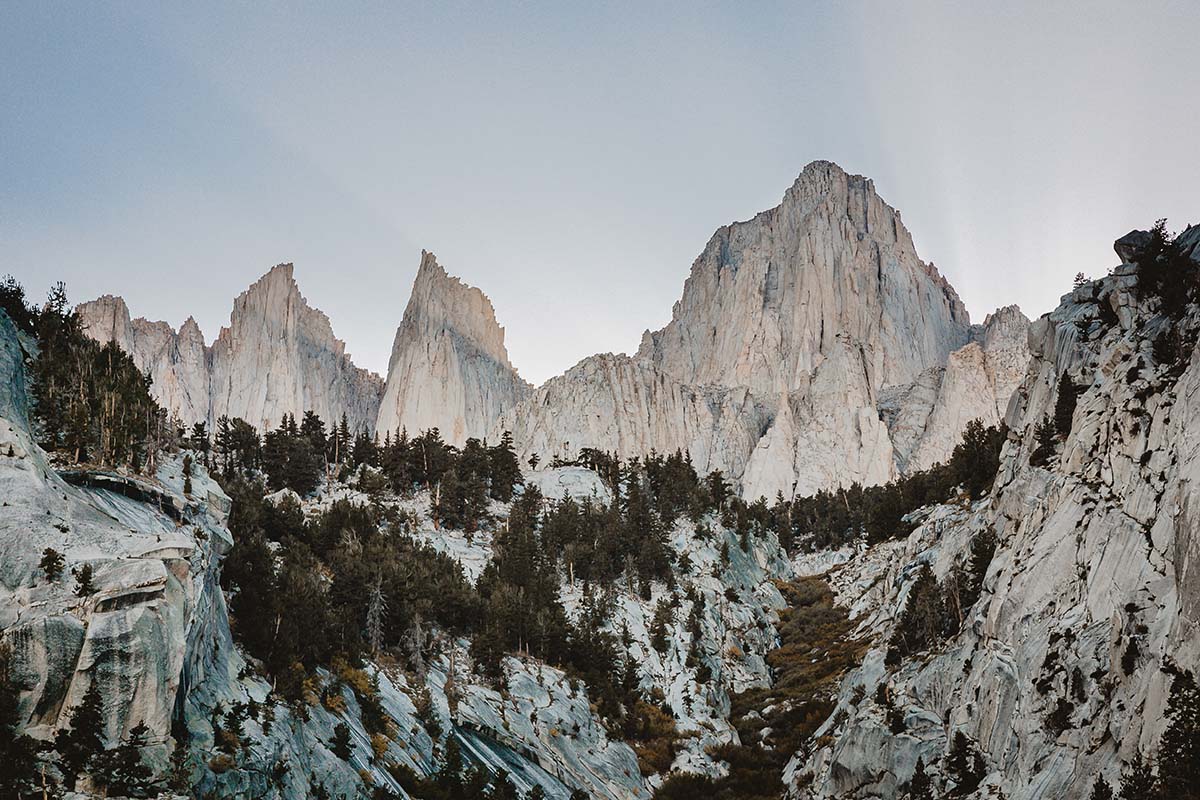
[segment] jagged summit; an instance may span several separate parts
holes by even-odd
[[[300,415],[312,409],[327,421],[336,421],[344,414],[354,428],[373,427],[383,386],[382,378],[353,365],[326,314],[308,305],[295,280],[293,264],[287,263],[274,266],[235,299],[228,326],[222,328],[211,346],[206,345],[203,333],[193,317],[188,317],[177,331],[166,322],[131,319],[125,300],[109,294],[77,306],[85,332],[99,341],[116,341],[152,379],[152,391],[159,403],[186,423],[203,421],[212,426],[220,416],[240,417],[260,427],[276,426],[284,414]]]
[[[520,378],[510,362],[504,343],[504,330],[498,323],[491,302],[483,292],[448,274],[431,252],[423,251],[410,298],[394,340],[386,386],[375,428],[380,435],[405,429],[414,432],[436,427],[450,443],[461,445],[467,438],[487,436],[493,424],[533,388]]]
[[[438,325],[452,329],[495,360],[512,368],[504,343],[504,328],[498,324],[492,303],[484,292],[451,275],[440,265],[434,253],[422,250],[421,260],[405,315],[415,323]]]
[[[775,208],[717,230],[693,266],[668,326],[643,338],[639,354],[686,383],[744,386],[767,395],[799,389],[836,347],[840,335],[865,347],[870,382],[878,386],[907,382],[969,340],[969,315],[955,292],[936,270],[919,259],[898,212],[878,197],[870,179],[848,174],[834,163],[820,160],[807,166]]]
[[[945,459],[970,418],[999,421],[1025,358],[1028,321],[1016,308],[1001,309],[976,326],[955,291],[933,266],[920,260],[899,212],[879,197],[871,180],[828,161],[813,161],[802,170],[774,208],[718,229],[693,264],[667,326],[646,332],[634,357],[592,356],[535,392],[512,365],[493,304],[482,291],[449,274],[432,252],[423,251],[403,317],[395,333],[386,382],[352,365],[328,318],[303,298],[290,263],[278,264],[237,296],[229,325],[208,349],[194,324],[176,333],[163,323],[128,322],[128,310],[115,298],[97,300],[92,315],[93,336],[119,339],[153,377],[158,395],[185,419],[240,416],[260,426],[274,426],[281,414],[313,409],[330,421],[346,413],[352,425],[372,428],[378,435],[436,427],[454,445],[511,430],[523,455],[572,457],[583,446],[615,451],[624,456],[686,448],[700,467],[723,470],[748,496],[807,493],[839,484],[884,482],[909,469]]]

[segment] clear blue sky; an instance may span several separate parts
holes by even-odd
[[[1165,215],[1174,227],[1200,219],[1199,3],[896,3],[564,4],[237,4],[5,2],[0,8],[0,272],[12,272],[39,298],[52,280],[64,279],[74,301],[109,292],[124,295],[134,313],[177,324],[192,313],[210,341],[227,318],[233,297],[274,263],[292,261],[307,299],[327,312],[358,363],[383,372],[422,247],[492,297],[521,374],[537,383],[593,352],[633,350],[643,329],[664,325],[692,262],[716,227],[774,205],[806,162],[823,157],[873,178],[883,197],[901,210],[922,255],[949,276],[977,320],[995,306],[1017,302],[1033,317],[1053,307],[1077,270],[1098,275],[1113,264],[1112,239]]]

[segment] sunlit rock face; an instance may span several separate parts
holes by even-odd
[[[286,413],[299,417],[311,409],[329,424],[336,424],[344,414],[352,430],[373,429],[383,385],[378,376],[354,366],[324,313],[309,306],[295,281],[290,263],[273,268],[235,300],[229,327],[222,329],[211,347],[206,347],[199,327],[190,317],[176,333],[167,323],[132,319],[123,299],[107,295],[77,307],[85,332],[100,342],[116,341],[152,380],[151,392],[162,406],[188,424],[202,420],[212,426],[220,416],[239,417],[263,429],[277,426]]]
[[[596,448],[628,457],[683,450],[701,473],[719,469],[749,498],[804,495],[837,485],[881,483],[947,459],[972,419],[997,425],[1025,366],[1027,321],[1015,307],[1000,310],[975,327],[954,291],[932,266],[919,260],[899,213],[876,195],[872,181],[820,160],[806,167],[776,208],[719,229],[694,264],[668,326],[646,334],[636,355],[596,354],[535,389],[521,379],[510,362],[492,304],[482,292],[447,274],[431,253],[424,254],[393,345],[386,384],[352,364],[324,315],[306,305],[286,264],[276,267],[236,299],[230,325],[207,350],[193,320],[176,332],[165,324],[132,319],[120,298],[104,297],[79,307],[86,328],[96,339],[117,341],[153,379],[154,396],[186,422],[238,415],[259,427],[273,427],[286,414],[314,410],[331,424],[345,414],[351,426],[385,435],[437,428],[448,442],[461,446],[470,436],[495,441],[510,430],[522,458],[573,459],[582,448]]]
[[[618,453],[626,457],[682,450],[689,453],[698,472],[705,473],[716,468],[736,478],[744,470],[746,458],[770,418],[770,410],[743,388],[700,387],[683,384],[664,375],[644,360],[620,354],[603,354],[589,357],[564,374],[546,382],[498,423],[494,430],[511,429],[523,456],[574,458],[581,448],[589,447]]]
[[[991,497],[971,507],[952,505],[933,509],[909,539],[880,546],[839,566],[830,577],[864,636],[874,636],[875,646],[841,684],[837,709],[817,735],[822,745],[793,759],[786,776],[796,797],[900,797],[920,757],[940,789],[953,785],[941,764],[956,731],[977,743],[985,761],[985,793],[1015,798],[1087,797],[1098,776],[1117,785],[1123,763],[1156,752],[1165,726],[1172,669],[1200,661],[1200,606],[1197,602],[1199,539],[1196,522],[1200,458],[1200,368],[1194,346],[1200,318],[1194,308],[1177,321],[1162,315],[1159,300],[1136,291],[1137,267],[1126,264],[1064,296],[1058,309],[1034,322],[1028,333],[1030,361],[1004,417],[1010,432]],[[888,640],[922,563],[942,579],[970,561],[972,540],[994,531],[998,547],[987,571],[980,600],[964,611],[960,633],[889,670],[883,662]],[[1045,465],[1031,465],[1036,425],[1054,418],[1059,393],[1067,380],[1081,389],[1069,427]],[[881,684],[904,717],[904,734],[895,735],[874,698]],[[1155,342],[1175,330],[1185,331],[1187,344],[1175,362]],[[1181,234],[1183,252],[1200,251],[1200,227]],[[1119,239],[1117,253],[1129,258],[1140,237]]]
[[[423,252],[413,291],[394,340],[387,382],[375,427],[380,436],[406,430],[411,434],[437,427],[446,441],[461,446],[467,438],[485,438],[498,420],[529,394],[531,387],[519,377],[509,361],[504,342],[504,331],[497,321],[491,302],[482,292],[447,274],[432,253]]]
[[[973,327],[971,342],[950,354],[944,365],[928,368],[912,384],[890,387],[881,394],[879,409],[894,447],[897,465],[903,471],[921,470],[946,460],[960,440],[967,423],[977,419],[990,426],[1002,423],[1010,399],[1022,379],[1029,357],[1028,342],[1029,321],[1015,305],[998,310],[987,317],[982,325]]]
[[[818,161],[807,166],[776,208],[719,229],[695,263],[669,325],[645,336],[639,352],[666,373],[688,384],[743,386],[765,397],[804,388],[825,361],[839,356],[839,342],[852,343],[858,365],[872,388],[910,382],[926,367],[944,362],[949,353],[968,342],[970,330],[967,312],[951,287],[932,266],[921,262],[898,212],[879,198],[870,179],[847,174],[834,163]]]
[[[879,198],[870,179],[850,175],[828,161],[808,165],[776,208],[718,230],[694,265],[669,324],[658,332],[647,332],[635,357],[606,354],[592,357],[544,385],[493,428],[511,427],[524,453],[567,457],[585,446],[630,456],[686,449],[700,471],[719,469],[739,483],[746,498],[804,495],[836,485],[879,483],[948,458],[970,419],[997,424],[1024,367],[1026,320],[1015,307],[997,312],[982,326],[972,326],[958,296],[933,267],[920,261],[898,213]]]

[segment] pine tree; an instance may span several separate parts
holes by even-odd
[[[1120,800],[1159,800],[1159,796],[1157,784],[1151,765],[1142,758],[1141,754],[1137,753],[1122,775],[1120,794]]]
[[[95,758],[104,751],[104,724],[101,693],[94,679],[82,698],[80,705],[76,707],[70,718],[70,728],[60,730],[55,741],[55,747],[62,757],[64,778],[68,788],[73,791],[79,774],[87,769]]]
[[[1031,466],[1040,467],[1047,465],[1054,454],[1056,444],[1055,429],[1049,420],[1041,420],[1035,426],[1034,433],[1036,445],[1030,456],[1029,462]]]
[[[1082,387],[1076,385],[1069,376],[1064,373],[1059,379],[1058,392],[1055,405],[1054,420],[1055,431],[1059,439],[1066,440],[1072,428],[1074,412],[1077,405],[1078,398],[1082,392]]]
[[[192,493],[192,470],[193,464],[191,455],[184,455],[182,467],[184,476],[183,491],[184,495],[190,497]]]
[[[1101,775],[1095,782],[1089,800],[1114,800],[1114,795],[1112,789]]]
[[[955,784],[955,794],[959,796],[969,795],[978,787],[985,773],[985,768],[981,755],[961,730],[955,733],[950,751],[947,757],[947,769]]]
[[[1200,797],[1200,693],[1193,675],[1190,671],[1176,674],[1173,679],[1166,714],[1169,723],[1162,736],[1158,755],[1160,788],[1165,797],[1193,800]]]
[[[375,583],[371,591],[367,613],[367,638],[373,654],[378,655],[383,648],[384,624],[387,614],[387,604],[382,588],[382,576],[377,576]]]
[[[57,581],[62,574],[65,564],[63,555],[52,548],[46,548],[43,552],[42,558],[39,565],[50,581]]]
[[[493,499],[503,502],[509,502],[512,498],[514,487],[523,482],[520,466],[514,450],[512,433],[504,430],[499,444],[488,450],[490,495]]]
[[[669,627],[673,622],[673,613],[670,605],[665,598],[659,601],[656,607],[652,623],[649,630],[651,646],[661,654],[665,654],[669,645]]]
[[[19,733],[20,720],[18,691],[11,675],[11,652],[7,645],[0,644],[0,798],[32,796],[36,778],[36,744],[31,738]]]
[[[344,723],[339,723],[334,727],[333,736],[329,742],[330,749],[333,754],[343,760],[348,761],[351,757],[353,749],[350,728]]]
[[[93,569],[91,565],[85,563],[76,574],[77,584],[75,592],[78,597],[87,597],[94,593],[95,589],[93,583]]]
[[[142,762],[142,751],[147,745],[149,729],[144,723],[140,723],[130,731],[130,737],[113,750],[105,751],[96,759],[97,763],[94,772],[99,781],[107,788],[108,794],[130,797],[145,797],[150,795],[152,770]]]
[[[932,782],[926,772],[925,766],[922,758],[918,757],[908,789],[907,796],[911,800],[934,800],[934,796]]]
[[[205,421],[197,421],[193,426],[189,437],[188,446],[192,449],[202,454],[206,463],[211,446]]]
[[[214,445],[214,453],[219,459],[222,471],[228,474],[231,464],[231,457],[233,449],[231,422],[229,416],[223,415],[217,419],[217,430]]]

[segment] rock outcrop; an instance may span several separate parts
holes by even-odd
[[[13,680],[20,689],[18,714],[22,730],[37,738],[48,739],[65,726],[90,685],[99,683],[105,700],[102,711],[105,742],[116,743],[140,722],[150,728],[153,743],[143,755],[155,768],[165,768],[170,750],[168,735],[180,687],[185,683],[190,641],[207,619],[206,611],[220,592],[216,579],[220,557],[233,545],[224,523],[230,501],[197,465],[190,496],[185,496],[179,459],[170,459],[152,479],[96,472],[61,476],[52,469],[29,431],[21,348],[8,318],[0,312],[0,493],[4,507],[0,517],[0,637],[11,650]],[[38,566],[45,548],[52,548],[64,556],[64,575],[51,581]],[[94,593],[77,597],[73,573],[86,565],[92,567]]]
[[[930,367],[910,385],[890,387],[883,392],[878,407],[887,425],[899,468],[903,471],[925,469],[946,459],[957,445],[968,422],[978,419],[986,425],[997,425],[1003,421],[1009,401],[1024,375],[1029,356],[1027,340],[1030,322],[1016,306],[1008,306],[988,316],[982,326],[974,326],[970,343],[950,354],[944,366]]]
[[[386,385],[374,430],[381,436],[407,429],[411,434],[437,427],[446,441],[460,446],[469,438],[486,438],[496,422],[532,391],[510,364],[504,342],[504,330],[498,323],[490,300],[480,291],[447,274],[433,254],[424,251],[408,305],[395,336]]]
[[[1168,317],[1153,292],[1139,292],[1137,267],[1128,264],[1064,297],[1058,309],[1034,322],[1028,337],[1031,361],[1005,416],[1010,431],[991,496],[970,508],[948,506],[934,509],[907,540],[880,546],[836,569],[830,576],[864,636],[875,636],[875,646],[841,684],[837,709],[815,737],[820,744],[811,754],[798,754],[788,769],[794,795],[805,797],[897,797],[921,758],[940,789],[949,789],[953,779],[942,765],[952,739],[960,731],[982,752],[984,782],[1011,798],[1086,797],[1098,776],[1116,785],[1124,762],[1155,752],[1168,719],[1164,713],[1173,669],[1200,662],[1200,540],[1194,518],[1200,505],[1200,362],[1195,345],[1200,318],[1194,307],[1179,320]],[[888,639],[922,563],[944,580],[956,567],[969,568],[973,540],[994,534],[997,548],[982,580],[981,597],[964,614],[959,634],[890,668],[884,659]],[[1053,449],[1036,455],[1036,425],[1057,419]],[[880,686],[903,720],[904,730],[897,736],[875,698]],[[1200,240],[1200,228],[1192,228],[1180,237],[1182,253],[1191,252]],[[1073,408],[1057,400],[1073,386],[1079,396]]]
[[[851,344],[851,352],[871,389],[911,382],[924,368],[944,362],[949,353],[967,343],[970,331],[968,313],[953,290],[931,265],[921,262],[899,214],[878,196],[870,179],[848,174],[831,162],[819,161],[807,165],[777,207],[718,230],[693,266],[670,323],[662,330],[644,335],[639,353],[667,374],[687,384],[741,386],[768,398],[805,388],[825,361],[842,358],[841,341]]]
[[[747,456],[770,420],[771,411],[743,388],[700,387],[685,385],[668,377],[643,360],[624,355],[604,354],[587,358],[561,376],[550,379],[521,404],[500,418],[493,433],[511,429],[523,460],[531,455],[573,459],[583,447],[597,448],[626,456],[643,455],[653,450],[663,453],[681,449],[689,452],[698,471],[705,473],[717,468],[734,477],[742,474]]]
[[[188,424],[204,420],[212,430],[219,416],[239,417],[263,429],[276,426],[285,414],[299,416],[311,409],[329,424],[336,424],[344,413],[352,429],[373,429],[383,388],[381,378],[353,365],[342,341],[335,337],[327,316],[307,304],[294,280],[292,264],[279,264],[235,299],[229,328],[223,328],[211,347],[206,347],[199,327],[190,317],[176,333],[166,322],[151,322],[141,318],[131,320],[124,300],[107,295],[77,307],[85,332],[100,342],[114,341],[130,354],[138,365],[152,380],[151,393],[164,408]]]
[[[901,472],[926,467],[948,458],[970,419],[997,424],[1023,369],[1026,319],[1014,308],[1004,309],[974,328],[958,296],[933,267],[920,261],[898,213],[879,198],[869,179],[848,174],[830,162],[815,162],[806,167],[778,207],[718,230],[694,265],[668,326],[645,334],[636,356],[596,355],[546,383],[492,429],[510,428],[524,455],[571,457],[580,447],[595,447],[628,456],[687,449],[699,471],[718,469],[739,482],[746,498],[804,495],[835,485],[884,483]]]
[[[345,343],[335,337],[327,316],[307,304],[294,280],[292,264],[276,266],[235,300],[229,328],[223,328],[211,348],[211,420],[224,415],[242,418],[264,429],[276,425],[286,412],[299,417],[305,410],[313,410],[328,423],[336,423],[344,413],[352,429],[369,429],[378,409],[382,386],[379,376],[354,366],[345,350]]]
[[[158,403],[187,423],[210,420],[210,359],[201,331],[193,318],[189,317],[177,332],[164,322],[152,322],[142,318],[131,319],[125,301],[119,297],[105,295],[93,301],[82,303],[77,308],[85,333],[102,343],[114,342],[129,354],[137,365],[152,381],[151,391]]]

